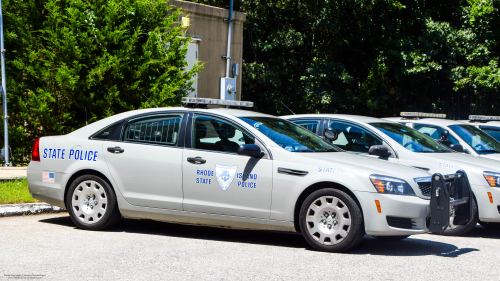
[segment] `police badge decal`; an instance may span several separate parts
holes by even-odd
[[[237,166],[228,166],[216,164],[215,172],[217,181],[222,190],[225,191],[227,190],[233,181],[237,171]]]

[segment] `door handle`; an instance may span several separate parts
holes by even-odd
[[[206,160],[202,159],[204,158],[198,157],[189,157],[188,156],[187,161],[194,164],[202,164],[206,163]]]
[[[108,152],[115,153],[123,153],[124,151],[125,150],[117,146],[115,147],[108,147],[107,150]]]

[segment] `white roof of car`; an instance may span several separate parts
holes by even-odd
[[[383,119],[392,121],[396,122],[400,122],[402,121],[410,123],[422,123],[438,125],[443,126],[455,125],[459,124],[463,124],[464,123],[458,120],[443,119],[435,118],[430,118],[410,119],[404,119],[401,117],[389,117],[387,118],[383,118]]]
[[[176,107],[163,107],[161,108],[156,108],[142,109],[130,111],[125,112],[111,116],[88,125],[81,128],[69,134],[74,137],[88,137],[109,125],[121,120],[137,115],[148,113],[162,112],[169,111],[184,111],[207,112],[216,113],[228,117],[276,117],[274,116],[265,114],[246,110],[235,109],[221,108],[216,108],[202,109],[198,108]]]
[[[335,118],[354,121],[369,123],[373,123],[375,122],[379,123],[384,122],[390,123],[390,121],[382,119],[371,117],[355,115],[341,114],[303,114],[299,115],[293,115],[281,116],[281,117],[286,119],[297,118],[330,118]]]

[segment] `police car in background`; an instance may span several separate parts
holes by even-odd
[[[442,190],[450,180],[458,181],[462,174],[432,176],[432,185],[438,197],[433,201],[421,192],[417,183],[431,184],[430,174],[422,170],[345,153],[302,127],[276,117],[249,111],[226,108],[202,108],[208,105],[253,106],[251,102],[229,101],[194,98],[183,98],[188,107],[146,109],[127,112],[104,119],[62,136],[42,137],[35,142],[28,172],[28,183],[30,192],[34,198],[67,209],[73,222],[80,228],[90,230],[102,230],[115,224],[120,218],[149,219],[169,222],[250,229],[263,229],[301,232],[308,243],[316,249],[334,252],[344,251],[358,244],[365,234],[401,238],[430,231],[440,231],[447,226],[450,214],[449,208],[439,208],[441,198],[450,196]],[[457,205],[467,200],[467,194],[455,200]],[[471,216],[465,212],[464,219]]]
[[[472,230],[478,222],[487,227],[498,227],[500,220],[500,162],[494,160],[457,153],[437,142],[420,132],[398,123],[386,120],[371,117],[335,114],[306,114],[304,115],[293,115],[281,117],[307,128],[313,132],[331,140],[333,144],[349,152],[378,158],[388,162],[397,163],[422,169],[434,173],[449,173],[458,170],[463,170],[467,173],[478,208],[474,207],[474,214],[471,220],[464,225],[455,225],[453,214],[450,220],[450,227],[443,233],[449,235],[462,235]],[[427,184],[419,184],[422,194],[430,197],[431,191]],[[447,136],[446,132],[442,136],[444,140]]]
[[[475,156],[497,160],[500,160],[500,142],[495,139],[477,127],[471,124],[465,124],[460,121],[446,119],[446,114],[440,114],[413,112],[402,112],[400,117],[390,117],[385,119],[400,123],[413,128],[425,134],[458,152],[463,152]],[[442,138],[441,134],[445,134]]]
[[[482,130],[500,142],[500,116],[494,116],[474,115],[470,115],[468,120],[460,120],[460,122],[466,123],[475,126],[480,129]]]

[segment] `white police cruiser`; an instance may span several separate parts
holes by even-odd
[[[494,116],[474,115],[470,115],[468,120],[460,120],[460,122],[466,123],[475,126],[488,134],[500,142],[500,116]]]
[[[253,106],[250,102],[228,101],[194,98],[183,98],[188,107],[146,109],[122,113],[91,124],[64,136],[42,137],[35,142],[28,172],[28,183],[30,192],[34,198],[67,209],[74,223],[82,229],[99,230],[112,226],[121,218],[150,219],[169,222],[250,229],[263,229],[302,232],[308,243],[316,249],[334,252],[344,251],[358,244],[365,234],[401,238],[430,231],[442,231],[449,221],[450,211],[439,204],[449,204],[449,195],[442,191],[451,177],[435,175],[431,181],[437,197],[430,202],[418,187],[417,182],[431,183],[430,174],[422,170],[341,152],[336,148],[302,127],[270,115],[229,108],[201,108],[209,104],[239,106]],[[454,203],[459,204],[468,199],[466,193]],[[451,175],[458,181],[462,173]],[[464,217],[471,217],[464,211]]]
[[[487,227],[499,228],[500,216],[500,162],[489,159],[471,156],[461,153],[457,153],[437,142],[423,133],[398,123],[382,119],[362,116],[334,114],[308,114],[304,115],[293,115],[281,117],[305,127],[318,135],[329,137],[334,145],[350,152],[378,158],[388,162],[397,163],[422,169],[434,173],[448,173],[463,169],[467,174],[475,199],[474,206],[477,201],[478,208],[474,207],[474,213],[472,219],[463,225],[456,225],[453,213],[450,222],[450,227],[443,233],[449,235],[462,235],[472,230],[478,222]],[[429,132],[431,137],[436,138],[441,133],[442,141],[446,143],[448,135],[446,130]],[[432,195],[428,184],[418,183],[422,193],[427,196]],[[457,150],[457,145],[452,143],[448,145]]]
[[[413,112],[402,112],[400,117],[390,117],[385,119],[400,123],[413,128],[433,138],[438,140],[443,144],[459,152],[463,152],[475,156],[497,160],[500,160],[500,142],[495,139],[480,129],[473,125],[464,123],[460,121],[446,119],[446,114],[440,114]],[[441,133],[448,135],[447,139],[441,140]]]

